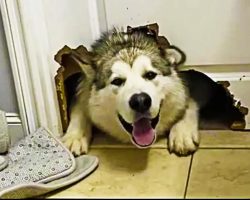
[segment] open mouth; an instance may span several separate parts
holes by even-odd
[[[121,115],[118,114],[118,117],[121,123],[126,131],[131,134],[132,137],[131,138],[132,142],[137,146],[141,148],[145,148],[148,147],[153,144],[156,139],[156,133],[155,128],[159,120],[159,112],[158,114],[155,118],[151,119],[146,117],[142,117],[138,120],[132,123],[129,123],[124,120]]]

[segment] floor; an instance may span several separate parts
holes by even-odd
[[[250,132],[214,131],[201,131],[201,144],[199,149],[194,155],[186,157],[179,157],[166,151],[166,138],[160,139],[151,149],[145,150],[136,149],[131,145],[123,145],[107,137],[105,138],[97,136],[93,143],[89,154],[96,155],[99,159],[99,167],[90,175],[81,181],[69,187],[60,190],[48,195],[47,198],[67,198],[72,197],[76,198],[83,197],[112,197],[138,197],[179,198],[250,198]]]

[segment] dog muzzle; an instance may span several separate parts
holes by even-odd
[[[155,142],[156,138],[156,133],[155,128],[159,120],[159,114],[154,118],[153,119],[146,117],[142,117],[132,123],[129,123],[124,120],[121,115],[118,115],[120,121],[124,128],[131,136],[131,140],[133,144],[140,148],[146,148],[150,146]]]

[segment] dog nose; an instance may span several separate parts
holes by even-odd
[[[130,99],[129,102],[130,107],[134,110],[141,113],[147,112],[151,105],[151,99],[149,95],[143,92],[139,94],[133,94]]]

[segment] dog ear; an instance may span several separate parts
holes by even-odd
[[[170,46],[166,48],[164,52],[164,56],[167,60],[170,66],[174,66],[175,67],[183,64],[186,60],[186,56],[184,52],[182,50],[175,46],[171,45]]]

